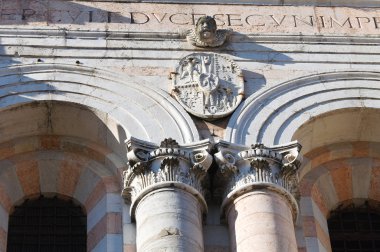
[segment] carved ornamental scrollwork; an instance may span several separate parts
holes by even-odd
[[[242,100],[244,93],[244,81],[242,72],[238,65],[231,59],[226,56],[214,53],[194,53],[187,56],[181,60],[175,72],[171,74],[172,84],[172,93],[179,103],[190,113],[196,116],[207,120],[211,120],[227,116],[235,110]]]
[[[297,200],[299,196],[297,171],[300,166],[302,158],[299,152],[301,147],[296,141],[287,145],[278,146],[269,148],[261,144],[252,145],[251,147],[231,144],[221,140],[217,145],[218,152],[214,155],[219,168],[217,179],[217,187],[219,188],[220,196],[224,199],[223,208],[233,199],[243,194],[252,190],[265,188],[276,191],[284,196],[288,201],[292,207],[293,217],[295,218],[298,212]]]
[[[122,194],[126,202],[131,204],[131,212],[133,217],[136,204],[142,197],[150,192],[161,188],[170,187],[176,187],[190,192],[198,198],[207,210],[203,194],[202,183],[212,162],[212,156],[208,153],[211,146],[210,142],[206,140],[188,145],[180,145],[174,140],[169,138],[162,141],[160,145],[157,145],[133,138],[126,141],[127,148],[128,168],[124,171],[123,178],[124,187]]]

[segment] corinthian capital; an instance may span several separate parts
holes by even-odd
[[[150,192],[161,188],[170,187],[176,187],[190,192],[197,197],[206,208],[205,201],[203,195],[202,183],[212,162],[212,157],[209,153],[211,143],[207,140],[185,145],[180,145],[174,140],[170,138],[164,140],[158,145],[134,138],[130,138],[126,142],[128,163],[129,165],[127,169],[123,174],[124,186],[122,194],[127,203],[131,203],[131,209],[132,215],[138,201],[144,196]]]
[[[296,141],[285,145],[271,147],[267,147],[262,144],[256,144],[249,146],[245,146],[233,144],[224,141],[220,141],[216,146],[218,151],[215,155],[215,159],[219,167],[219,169],[216,183],[222,196],[224,201],[223,206],[235,198],[251,190],[265,188],[276,191],[287,198],[293,209],[294,216],[298,213],[298,208],[296,200],[298,197],[298,179],[297,172],[302,161],[302,157],[299,152],[301,147]]]

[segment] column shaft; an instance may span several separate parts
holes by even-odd
[[[256,190],[242,195],[234,200],[226,210],[227,219],[228,221],[231,240],[231,251],[242,252],[262,251],[269,252],[296,252],[297,248],[293,223],[293,219],[290,206],[284,198],[276,192],[271,191],[267,189],[260,190]]]
[[[152,192],[145,196],[138,204],[136,210],[137,236],[137,251],[150,252],[170,251],[193,252],[203,252],[202,217],[201,206],[198,199],[186,191],[176,188],[164,188]]]

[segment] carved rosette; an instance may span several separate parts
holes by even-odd
[[[292,209],[293,217],[296,218],[298,211],[298,207],[297,200],[299,199],[298,180],[298,176],[297,171],[300,166],[302,158],[299,152],[301,147],[296,141],[289,144],[269,148],[261,144],[256,144],[249,147],[231,144],[221,140],[217,145],[218,152],[214,155],[219,168],[217,179],[217,185],[220,195],[223,199],[223,209],[234,199],[247,192],[257,189],[262,189],[266,188],[277,192],[285,197],[288,201]]]
[[[240,103],[244,94],[244,81],[242,72],[237,64],[231,59],[222,55],[214,53],[195,53],[187,56],[181,60],[175,72],[171,74],[172,84],[172,93],[179,103],[190,113],[196,116],[207,120],[211,120],[223,117],[228,115],[234,111]]]
[[[134,212],[138,202],[148,193],[161,188],[173,187],[182,189],[191,193],[199,199],[205,211],[207,208],[203,195],[202,183],[212,162],[212,156],[208,153],[211,145],[207,139],[203,141],[189,145],[180,145],[174,140],[169,138],[162,141],[159,146],[154,144],[133,138],[126,141],[127,149],[127,155],[129,166],[124,172],[123,177],[124,186],[122,195],[126,202],[131,204],[131,213],[134,217]]]

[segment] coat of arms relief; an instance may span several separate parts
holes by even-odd
[[[215,53],[193,53],[181,59],[175,71],[171,76],[173,84],[173,94],[179,103],[190,113],[194,115],[207,120],[211,120],[223,117],[228,115],[234,111],[240,103],[244,94],[244,81],[242,73],[239,67],[233,60],[226,56]],[[194,29],[188,31],[187,39],[193,46],[207,48],[218,47],[223,45],[227,40],[232,31],[231,30],[217,29],[216,20],[209,16],[204,16],[199,18]]]
[[[173,94],[180,103],[189,113],[202,118],[210,120],[226,116],[234,111],[241,101],[243,97],[244,89],[244,82],[242,72],[235,62],[225,56],[214,53],[195,53],[187,56],[181,60],[172,78],[173,84]]]

